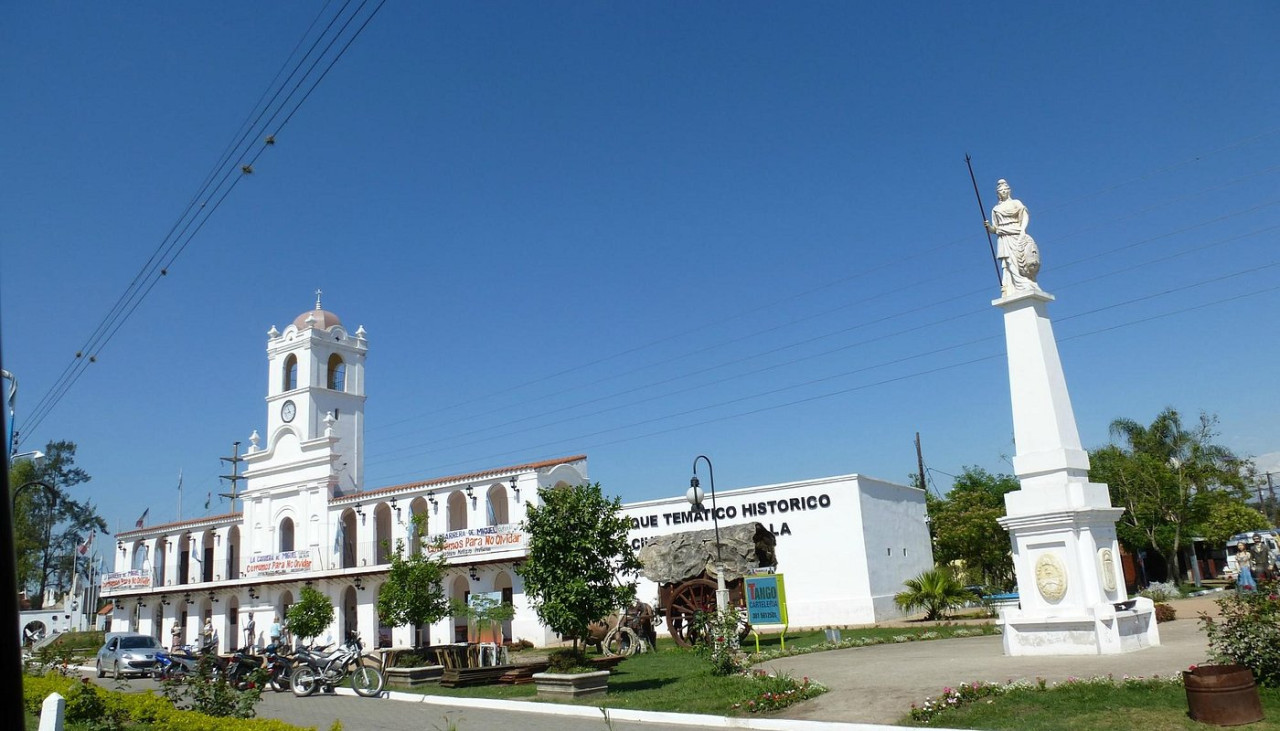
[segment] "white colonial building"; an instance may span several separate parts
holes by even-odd
[[[430,534],[442,534],[452,571],[446,580],[449,597],[464,601],[471,592],[500,593],[517,611],[504,634],[544,644],[553,638],[530,612],[513,565],[525,555],[526,543],[517,525],[528,501],[536,501],[538,487],[580,484],[588,479],[585,456],[574,456],[365,491],[363,483],[366,332],[362,327],[352,333],[318,303],[280,333],[273,327],[268,334],[267,428],[265,441],[255,432],[246,456],[245,488],[234,502],[244,507],[227,514],[135,529],[118,534],[115,572],[103,578],[103,594],[116,602],[111,629],[146,632],[170,642],[175,624],[183,641],[193,642],[209,619],[223,650],[244,644],[244,629],[252,612],[257,642],[262,641],[274,617],[281,617],[307,584],[326,594],[337,608],[335,624],[327,634],[336,639],[354,628],[368,642],[402,644],[451,642],[467,631],[464,617],[450,618],[430,627],[380,627],[373,607],[397,540],[408,538],[414,515],[425,515]],[[413,551],[422,539],[411,539]]]
[[[926,526],[925,494],[921,490],[857,475],[849,475],[719,492],[716,497],[716,516],[720,527],[758,521],[772,532],[776,540],[777,573],[784,575],[789,621],[791,627],[845,626],[873,623],[902,616],[892,597],[903,589],[903,581],[933,567],[931,544]],[[632,547],[638,550],[653,537],[713,527],[710,498],[704,498],[703,510],[696,511],[683,497],[628,504],[624,511],[632,520]],[[658,586],[643,578],[637,590],[640,599],[656,604]]]
[[[356,630],[368,644],[436,644],[466,639],[466,619],[458,616],[424,627],[381,627],[374,606],[397,540],[408,539],[411,551],[442,536],[450,569],[445,588],[451,598],[463,601],[472,593],[498,594],[515,608],[515,618],[503,628],[505,637],[545,645],[558,639],[535,618],[514,568],[526,556],[527,540],[519,526],[527,504],[537,502],[539,488],[588,482],[587,458],[580,455],[368,490],[363,483],[366,332],[362,326],[352,333],[317,301],[316,309],[303,313],[282,332],[270,328],[267,345],[268,378],[265,440],[255,430],[244,458],[244,485],[227,514],[129,530],[118,535],[114,572],[103,577],[102,594],[115,602],[111,630],[149,632],[168,644],[173,636],[193,643],[208,620],[223,650],[243,645],[248,613],[253,613],[255,642],[262,642],[275,616],[281,618],[306,584],[328,595],[337,610],[334,624],[321,640]],[[870,623],[897,614],[891,599],[904,580],[932,566],[922,491],[854,475],[720,493],[718,516],[727,523],[759,520],[778,535],[779,571],[786,573],[792,627]],[[680,499],[636,503],[625,508],[634,521],[633,546],[663,533],[707,527]],[[428,538],[417,539],[409,529],[415,516],[427,516]],[[640,598],[652,601],[657,587],[642,585]]]

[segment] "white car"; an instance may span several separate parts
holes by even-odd
[[[155,653],[163,648],[153,636],[134,633],[113,633],[108,635],[106,644],[98,651],[95,663],[97,678],[103,678],[109,670],[115,679],[122,679],[130,674],[146,676],[150,674],[157,662]]]

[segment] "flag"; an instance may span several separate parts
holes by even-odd
[[[144,528],[144,522],[149,512],[149,507],[144,510],[142,515],[140,516],[136,522],[136,528]]]
[[[78,548],[78,553],[82,556],[87,555],[96,533],[96,530],[91,530],[91,532],[84,542]]]
[[[339,519],[336,527],[334,551],[338,553],[341,553],[345,539],[345,526],[341,519]]]
[[[206,502],[204,508],[207,512],[210,508],[212,495],[211,490],[207,496]]]

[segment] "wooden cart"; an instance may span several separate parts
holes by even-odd
[[[709,573],[705,573],[681,582],[659,585],[659,603],[656,609],[659,615],[665,618],[670,634],[677,644],[684,647],[695,645],[702,640],[702,626],[697,620],[697,615],[714,613],[716,609],[716,598],[717,582]],[[741,577],[725,583],[729,593],[729,607],[745,607],[743,584]],[[748,624],[741,633],[750,632]]]
[[[724,567],[730,607],[745,608],[743,576],[760,567],[776,566],[774,535],[760,523],[749,523],[720,528],[718,544],[713,529],[686,532],[655,538],[642,549],[639,556],[644,565],[643,574],[659,585],[657,614],[665,619],[670,634],[678,645],[686,647],[700,642],[703,629],[697,615],[715,613],[717,582],[711,568],[719,563]],[[750,630],[744,619],[741,635]]]

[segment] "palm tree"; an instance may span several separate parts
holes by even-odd
[[[925,620],[932,621],[946,618],[952,610],[978,598],[960,583],[953,571],[947,568],[935,567],[903,583],[908,589],[895,595],[894,601],[905,612],[910,613],[922,608],[926,613]]]

